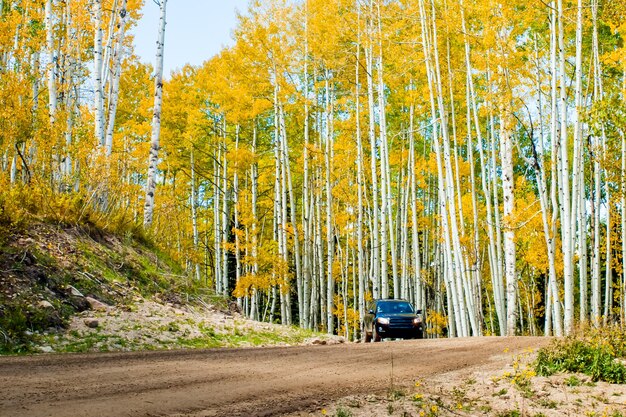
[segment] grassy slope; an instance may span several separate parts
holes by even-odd
[[[51,346],[54,351],[123,350],[188,347],[234,346],[300,342],[313,333],[278,326],[254,327],[241,317],[225,325],[215,326],[213,321],[205,320],[203,314],[208,314],[207,305],[212,310],[228,312],[228,301],[190,282],[180,266],[150,245],[130,238],[125,239],[92,227],[59,226],[33,221],[26,227],[18,228],[0,223],[0,353],[25,353],[37,351],[41,345]],[[76,289],[85,297],[92,297],[114,307],[106,312],[91,312],[84,297],[73,295]],[[82,317],[96,317],[102,323],[97,329],[90,329],[82,324]],[[147,314],[142,307],[148,299],[152,309]],[[132,324],[119,324],[120,320],[132,321]],[[143,320],[141,315],[149,314],[150,320]]]

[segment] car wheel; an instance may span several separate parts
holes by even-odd
[[[364,343],[368,343],[371,342],[372,336],[372,334],[367,332],[365,324],[363,324],[361,332],[362,340]]]
[[[376,327],[377,326],[373,325],[372,334],[372,340],[375,342],[379,342],[382,340],[376,329]]]

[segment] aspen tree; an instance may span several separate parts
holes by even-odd
[[[453,282],[459,305],[458,315],[460,336],[464,337],[469,335],[468,312],[469,289],[463,284],[467,281],[464,277],[463,262],[459,237],[457,213],[455,198],[454,177],[452,170],[450,143],[447,114],[445,108],[438,47],[438,36],[434,0],[431,0],[432,17],[432,50],[434,65],[434,82],[442,135],[444,170],[444,185],[446,201],[444,215],[449,218],[451,245],[450,249],[451,255],[449,259],[452,263],[453,273]],[[470,321],[472,325],[472,330],[476,333],[475,315],[470,311]]]
[[[46,46],[48,63],[47,66],[47,70],[48,102],[48,113],[51,126],[55,124],[58,102],[56,80],[56,72],[57,58],[55,54],[54,38],[53,35],[54,29],[52,5],[52,0],[46,0],[45,7]],[[0,14],[3,9],[3,7],[0,7]]]
[[[333,309],[334,288],[335,286],[333,272],[334,238],[333,231],[334,226],[333,217],[333,201],[332,192],[333,188],[332,183],[331,174],[333,170],[333,137],[334,133],[333,128],[333,93],[330,87],[331,72],[327,68],[325,71],[325,131],[324,135],[325,145],[324,151],[325,171],[326,223],[326,247],[327,251],[326,260],[327,273],[326,278],[326,329],[328,333],[333,334],[334,324],[332,309]]]
[[[557,12],[556,3],[553,1],[550,6],[551,15],[550,22],[550,58],[551,86],[550,136],[552,145],[551,174],[551,202],[553,213],[551,224],[550,236],[553,238],[552,243],[554,248],[554,237],[556,234],[557,217],[560,212],[560,207],[558,204],[559,176],[558,172],[559,158],[559,143],[557,121],[558,123],[558,101],[557,86],[558,82],[557,61],[557,50],[558,46],[557,37]],[[555,279],[551,279],[548,292],[548,300],[552,302],[552,314],[554,323],[555,333],[558,337],[563,335],[563,329],[561,317],[561,304],[555,276]]]
[[[479,115],[474,84],[472,76],[473,72],[470,55],[470,46],[469,42],[465,16],[465,9],[462,0],[459,1],[460,6],[462,29],[464,36],[465,61],[471,109],[472,109],[474,130],[476,135],[481,169],[481,183],[486,205],[486,217],[485,222],[487,226],[488,236],[488,251],[494,300],[499,326],[500,334],[504,335],[505,329],[506,317],[500,269],[500,264],[497,255],[496,240],[494,226],[491,190],[489,186],[487,160],[484,154],[483,136],[479,120]]]
[[[289,198],[290,218],[293,231],[293,241],[294,261],[296,269],[296,278],[298,301],[298,309],[299,317],[304,316],[303,291],[303,286],[300,239],[296,211],[298,203],[295,197],[290,164],[290,151],[288,145],[287,134],[285,124],[283,107],[280,107],[281,117],[281,122],[280,126],[281,130],[282,162],[284,168],[286,179],[286,188],[284,192]],[[285,215],[285,226],[287,224]],[[299,323],[302,327],[302,322]],[[286,204],[285,209],[286,212]]]
[[[311,232],[312,218],[312,213],[310,200],[309,143],[309,70],[308,66],[309,62],[309,1],[305,0],[304,13],[304,30],[303,83],[304,108],[303,137],[303,200],[302,222],[303,238],[303,283],[302,294],[298,294],[301,300],[301,326],[311,330],[311,301],[312,282],[313,252]]]
[[[580,200],[581,188],[582,184],[580,177],[584,175],[582,160],[582,124],[580,120],[580,113],[582,105],[582,42],[583,20],[583,4],[582,0],[578,0],[577,5],[576,33],[575,72],[575,87],[574,92],[575,100],[573,112],[574,135],[573,140],[572,185],[571,207],[570,211],[571,215],[570,232],[572,250],[575,250],[575,243],[578,239],[579,245],[579,253],[583,253],[582,246],[584,245],[577,233],[578,213],[579,210],[583,211],[585,207],[578,207]],[[585,291],[581,287],[580,300],[580,313],[584,318],[586,307]],[[573,297],[574,287],[573,276],[570,285],[571,298]],[[584,283],[586,278],[579,277],[581,286]],[[579,276],[584,272],[582,268],[579,268]],[[572,299],[571,304],[575,303]],[[566,295],[568,290],[566,287]]]
[[[258,251],[258,214],[257,210],[258,194],[258,162],[256,161],[250,166],[251,186],[251,210],[252,214],[251,237],[252,246],[251,250],[253,262],[252,265],[252,274],[258,276],[259,272]],[[257,288],[253,286],[250,304],[250,318],[253,320],[258,320],[258,306],[259,296]],[[252,152],[256,157],[257,151],[257,121],[255,117],[254,122],[252,144]]]
[[[194,251],[197,253],[199,248],[199,236],[197,216],[197,208],[196,185],[196,172],[193,145],[192,143],[192,148],[190,152],[190,167],[191,181],[190,188],[191,186],[190,201],[192,221],[192,227]],[[197,261],[194,264],[194,275],[196,280],[200,281],[201,278],[200,265]]]
[[[154,210],[154,199],[155,195],[159,145],[161,121],[161,114],[163,87],[163,59],[166,21],[166,10],[167,0],[159,0],[160,12],[159,27],[157,44],[156,61],[154,77],[154,82],[155,88],[150,151],[147,178],[145,192],[144,215],[143,225],[147,228],[152,225]]]
[[[107,156],[111,156],[113,145],[113,137],[115,124],[115,120],[119,97],[119,88],[122,66],[122,61],[124,57],[123,50],[123,42],[124,42],[128,16],[127,6],[127,0],[121,0],[121,4],[119,8],[120,19],[118,25],[117,33],[113,55],[112,76],[110,87],[107,121],[105,140],[105,147]]]
[[[540,149],[538,150],[533,137],[531,137],[532,159],[525,157],[527,164],[531,166],[535,173],[538,182],[537,186],[541,211],[544,236],[548,258],[548,266],[549,272],[548,281],[546,287],[546,317],[544,331],[544,335],[551,335],[553,326],[556,335],[562,336],[562,327],[560,318],[561,314],[560,305],[558,299],[553,303],[554,294],[558,294],[556,287],[557,276],[556,271],[555,246],[555,232],[554,227],[557,213],[554,205],[551,206],[548,198],[547,179],[543,154],[546,148],[546,142],[544,136],[543,121],[542,88],[541,84],[537,42],[536,36],[534,41],[535,51],[536,76],[539,117],[541,123],[540,130]],[[552,190],[555,190],[555,183],[551,181]],[[555,50],[551,41],[551,53]],[[551,211],[553,216],[550,222],[549,218]],[[553,320],[555,323],[554,327],[552,324]],[[556,161],[553,157],[552,162]],[[553,93],[551,96],[556,97]]]
[[[370,163],[372,207],[372,222],[373,226],[371,234],[372,243],[371,246],[373,251],[371,260],[372,264],[370,268],[370,277],[372,284],[372,294],[374,299],[384,297],[387,295],[382,293],[382,282],[385,278],[381,276],[382,270],[382,264],[380,246],[380,222],[379,215],[380,211],[378,178],[377,155],[378,150],[376,134],[373,74],[373,41],[373,0],[370,0],[368,7],[367,28],[367,44],[364,48],[366,64],[367,91],[368,101],[368,133],[370,145]]]
[[[382,27],[382,21],[380,7],[380,1],[378,1],[376,11],[376,21],[378,44],[377,73],[378,77],[377,82],[378,108],[379,133],[380,151],[380,162],[381,182],[380,186],[381,194],[381,213],[380,211],[381,235],[381,260],[382,298],[389,298],[388,259],[388,253],[391,252],[393,292],[394,298],[399,298],[398,287],[397,256],[391,203],[389,155],[387,132],[386,109],[383,74],[384,70],[383,66]]]
[[[435,70],[431,61],[436,54],[431,50],[431,40],[429,30],[429,20],[423,0],[419,1],[422,32],[422,43],[424,51],[431,110],[431,123],[433,131],[433,143],[437,164],[438,213],[441,217],[441,232],[444,241],[443,254],[443,276],[446,283],[446,292],[448,303],[448,312],[450,327],[450,334],[453,336],[465,334],[461,319],[464,313],[461,309],[457,282],[454,277],[454,269],[452,258],[452,250],[447,203],[449,202],[446,196],[445,188],[441,146],[438,138],[440,125],[435,101],[437,94],[435,85],[436,81]],[[436,43],[436,38],[433,32],[432,37],[432,43]]]
[[[365,314],[365,268],[363,243],[364,237],[363,231],[364,221],[364,181],[365,175],[364,171],[363,150],[363,146],[361,134],[360,120],[361,116],[360,111],[360,72],[361,32],[360,28],[361,10],[359,0],[356,3],[357,15],[357,37],[355,59],[355,129],[357,152],[357,196],[358,200],[357,211],[357,263],[358,285],[358,308],[361,325],[361,338],[365,338],[364,316]]]
[[[612,294],[613,279],[612,278],[612,246],[611,225],[612,219],[610,193],[609,188],[606,191],[606,226],[605,242],[606,246],[605,271],[605,283],[604,306],[602,321],[603,326],[606,326],[611,318]]]
[[[214,246],[213,273],[216,293],[221,294],[223,293],[223,286],[221,262],[222,256],[221,222],[220,209],[221,200],[220,191],[220,180],[221,176],[220,171],[220,164],[222,148],[219,143],[219,139],[216,139],[213,158],[213,228]]]
[[[93,73],[94,93],[94,121],[95,137],[98,144],[103,147],[105,146],[104,123],[105,125],[104,114],[104,87],[102,78],[103,70],[103,42],[102,19],[102,0],[92,0],[92,16],[94,28],[93,54],[94,58],[94,69]]]
[[[230,224],[229,188],[228,185],[228,165],[227,130],[227,124],[226,119],[223,115],[221,130],[222,134],[220,138],[221,142],[219,146],[222,148],[220,165],[221,171],[220,175],[221,185],[221,199],[222,207],[220,212],[221,216],[220,231],[221,256],[221,266],[222,270],[221,274],[222,282],[222,295],[230,295],[229,280],[229,251],[225,248],[229,240]]]
[[[413,301],[419,310],[425,311],[425,304],[423,296],[422,273],[422,264],[419,238],[418,231],[417,208],[417,198],[416,163],[415,141],[414,134],[414,105],[411,103],[409,114],[410,119],[409,132],[409,156],[410,160],[409,165],[410,187],[410,201],[412,232],[411,240],[412,248],[413,286],[414,284],[413,297]]]
[[[557,32],[559,55],[559,84],[560,90],[559,103],[561,129],[559,141],[559,157],[558,161],[559,179],[559,199],[561,218],[561,226],[564,274],[564,329],[566,334],[570,334],[573,329],[574,306],[573,291],[573,256],[571,222],[572,215],[571,210],[571,192],[567,129],[565,128],[567,124],[567,83],[565,71],[565,63],[564,20],[562,0],[557,0],[557,9],[558,17]]]
[[[594,326],[599,326],[601,315],[600,311],[601,297],[600,262],[601,258],[601,227],[600,216],[602,196],[601,180],[602,176],[602,169],[600,163],[600,151],[604,142],[603,137],[600,138],[596,133],[594,140],[592,155],[594,184],[592,221],[593,231],[593,247],[590,305],[591,321]],[[594,74],[593,85],[593,90],[594,96],[602,100],[601,76],[599,62],[597,22],[597,11],[598,3],[594,0],[592,3],[592,36],[593,70]]]
[[[233,199],[234,221],[233,227],[235,243],[235,259],[236,263],[235,268],[235,280],[237,286],[240,281],[242,273],[241,256],[240,227],[240,197],[239,174],[239,170],[240,168],[237,160],[234,167],[233,178]],[[240,125],[236,124],[235,141],[235,153],[239,154],[240,130]],[[239,296],[237,300],[238,306],[241,306],[241,299]]]

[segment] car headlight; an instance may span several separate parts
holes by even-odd
[[[388,318],[380,317],[377,320],[379,324],[385,325],[389,324],[389,320]]]
[[[422,323],[422,318],[418,316],[413,319],[413,323],[414,325],[418,325]]]

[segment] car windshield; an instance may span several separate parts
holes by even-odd
[[[414,312],[413,308],[411,304],[407,302],[390,302],[388,303],[379,303],[377,309],[377,313],[390,313],[395,314],[410,313]]]

